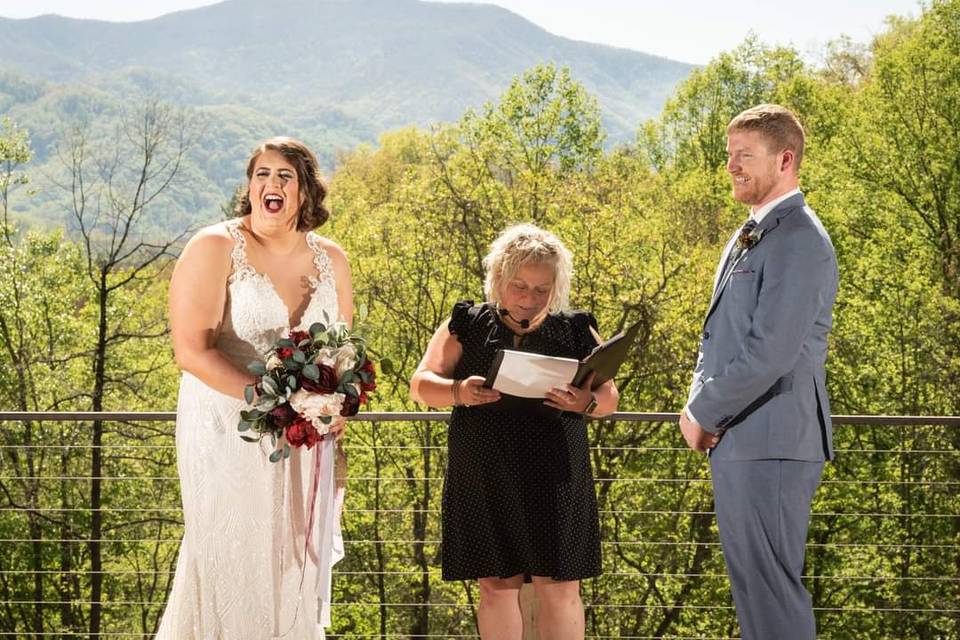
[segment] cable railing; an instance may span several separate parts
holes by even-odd
[[[152,638],[171,585],[182,528],[171,412],[0,412],[0,638]],[[837,461],[827,466],[811,517],[804,580],[813,597],[821,638],[957,638],[960,628],[960,416],[834,416]],[[588,425],[601,526],[604,574],[581,584],[589,638],[736,638],[737,627],[715,523],[707,460],[683,446],[673,413],[619,413]],[[332,638],[476,638],[477,590],[472,584],[439,579],[440,513],[448,413],[441,412],[363,413],[352,420],[344,447],[350,460],[343,527],[347,555],[335,568]],[[91,440],[90,421],[101,423],[101,441]],[[95,610],[100,621],[92,635],[89,621]],[[98,473],[90,473],[94,451],[100,462]],[[97,484],[99,503],[91,505],[92,484]],[[99,553],[98,569],[90,557]]]

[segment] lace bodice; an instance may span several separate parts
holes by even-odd
[[[306,235],[306,241],[314,253],[313,264],[317,272],[306,276],[312,289],[309,303],[298,325],[289,327],[289,310],[281,299],[268,275],[257,272],[247,261],[245,236],[239,228],[241,221],[237,218],[227,222],[226,227],[234,241],[231,257],[232,269],[228,282],[228,291],[221,331],[216,342],[217,348],[235,364],[244,368],[251,360],[260,359],[281,338],[294,329],[305,330],[315,322],[332,322],[340,317],[332,261],[317,236],[311,232]]]

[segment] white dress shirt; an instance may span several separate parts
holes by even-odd
[[[799,188],[794,188],[794,189],[786,193],[763,205],[758,209],[752,209],[750,216],[755,221],[760,224],[766,215],[782,202],[788,198],[801,192]]]

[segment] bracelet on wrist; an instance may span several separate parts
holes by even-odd
[[[459,379],[453,379],[451,390],[452,396],[452,402],[453,406],[461,406],[460,393],[460,386],[463,380]]]

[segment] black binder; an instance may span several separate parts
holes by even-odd
[[[614,378],[619,368],[626,359],[640,329],[640,320],[624,330],[596,347],[581,363],[571,384],[580,388],[590,373],[596,372],[591,387],[595,389],[610,379]]]

